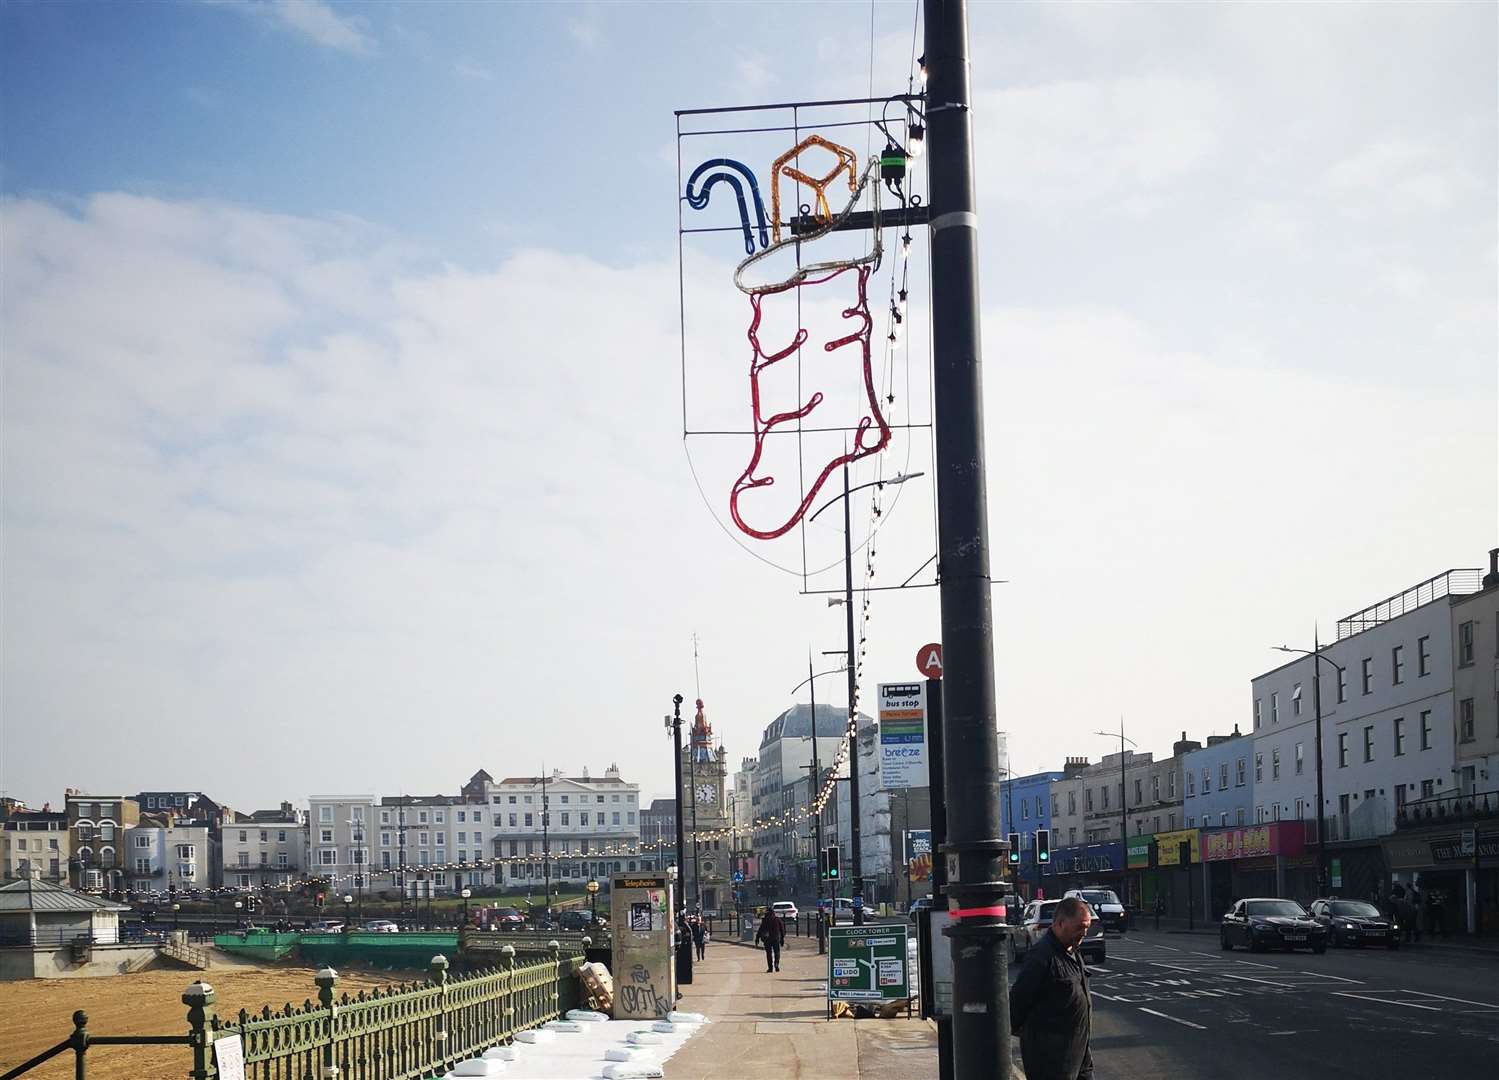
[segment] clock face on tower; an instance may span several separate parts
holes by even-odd
[[[716,802],[716,789],[714,785],[706,783],[698,785],[696,789],[696,799],[698,803],[708,805]]]

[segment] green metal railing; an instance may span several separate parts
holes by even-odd
[[[316,975],[318,1001],[305,1000],[301,1009],[288,1004],[278,1013],[265,1006],[258,1016],[242,1010],[232,1022],[214,1014],[215,991],[203,981],[192,985],[181,999],[188,1008],[188,1034],[168,1036],[92,1036],[86,1031],[87,1015],[74,1013],[75,1030],[67,1039],[0,1076],[0,1080],[14,1080],[61,1053],[74,1052],[76,1080],[86,1080],[87,1054],[92,1045],[183,1045],[191,1048],[190,1080],[217,1080],[213,1044],[220,1038],[240,1036],[247,1080],[303,1080],[334,1075],[347,1080],[419,1080],[559,1016],[580,1001],[576,970],[583,958],[552,949],[548,957],[521,964],[510,954],[501,967],[450,978],[446,956],[432,956],[428,981],[334,998],[339,975],[329,967]]]

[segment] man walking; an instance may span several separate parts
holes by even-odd
[[[767,972],[779,971],[780,953],[785,934],[784,924],[773,909],[767,908],[756,935],[756,941],[763,944],[766,954]]]
[[[1088,903],[1076,898],[1066,898],[1057,905],[1049,931],[1026,953],[1024,966],[1010,993],[1011,1032],[1019,1035],[1024,1068],[1028,1080],[1093,1080],[1093,1067],[1090,1050],[1091,1010],[1087,971],[1078,949],[1094,917]]]
[[[692,937],[696,951],[697,960],[703,960],[705,956],[706,934],[706,925],[702,916],[698,915],[691,920],[691,929]]]

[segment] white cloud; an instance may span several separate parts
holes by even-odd
[[[231,5],[237,10],[304,38],[320,46],[355,55],[370,55],[376,51],[376,42],[365,20],[357,16],[341,14],[326,0],[241,0]]]
[[[603,28],[601,22],[596,13],[590,11],[583,16],[567,19],[566,26],[569,35],[586,50],[595,50],[602,42]]]

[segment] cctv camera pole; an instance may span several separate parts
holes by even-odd
[[[945,664],[943,713],[948,829],[950,927],[954,977],[953,1010],[955,1076],[961,1080],[1011,1075],[1011,1053],[1002,876],[1006,845],[1000,837],[997,735],[988,541],[977,263],[977,226],[970,104],[970,64],[965,0],[926,0],[924,8],[927,90],[924,103],[931,152],[929,162],[932,325],[942,631]]]

